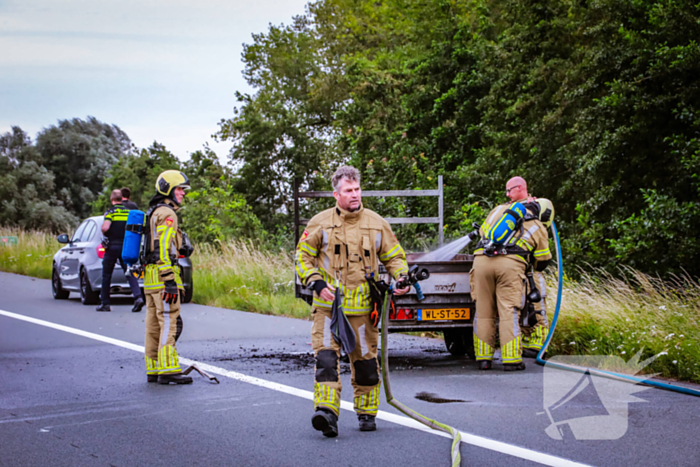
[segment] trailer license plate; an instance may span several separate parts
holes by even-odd
[[[466,309],[417,309],[418,321],[437,320],[468,320],[470,317],[470,311],[467,307]]]

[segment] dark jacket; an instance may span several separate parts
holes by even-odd
[[[111,223],[109,228],[105,236],[109,239],[109,245],[122,245],[124,238],[127,219],[129,210],[123,204],[117,204],[112,206],[109,210],[105,212],[104,217],[105,221],[109,220]]]
[[[128,200],[127,201],[123,201],[122,205],[126,208],[130,210],[135,210],[139,209],[137,204],[132,201]]]

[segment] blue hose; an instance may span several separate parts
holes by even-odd
[[[548,335],[542,348],[539,352],[536,360],[538,364],[569,371],[584,373],[587,371],[592,375],[642,384],[663,389],[696,396],[700,396],[700,391],[693,389],[652,380],[639,378],[629,375],[611,372],[565,364],[545,361],[542,357],[551,341],[558,319],[562,301],[563,283],[563,263],[559,238],[555,223],[552,221],[552,230],[554,238],[557,257],[558,269],[558,281],[557,302],[554,314]]]

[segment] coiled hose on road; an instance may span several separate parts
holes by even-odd
[[[538,364],[564,370],[582,373],[588,372],[592,375],[636,383],[696,396],[700,396],[700,391],[693,389],[653,380],[638,378],[634,376],[618,373],[589,368],[580,367],[557,362],[545,361],[542,357],[546,351],[552,339],[558,319],[562,301],[563,281],[563,263],[559,238],[555,223],[553,221],[551,227],[553,234],[557,258],[558,268],[558,281],[557,302],[549,333],[542,348],[539,352],[536,360]]]
[[[450,426],[429,418],[411,409],[393,397],[391,389],[389,373],[388,352],[388,332],[384,331],[388,329],[387,318],[389,314],[388,306],[391,300],[391,288],[384,299],[381,321],[381,368],[382,376],[386,398],[388,403],[407,416],[423,424],[432,429],[446,433],[453,437],[453,441],[451,451],[451,463],[452,467],[458,467],[461,463],[460,445],[461,441],[461,436],[460,431]]]

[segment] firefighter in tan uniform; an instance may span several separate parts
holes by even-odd
[[[313,307],[312,345],[316,358],[314,394],[314,407],[316,411],[312,419],[313,427],[329,437],[337,436],[337,419],[339,414],[342,386],[339,375],[340,346],[333,338],[331,331],[331,310],[335,297],[335,291],[339,288],[343,310],[356,336],[355,350],[349,355],[354,393],[354,405],[361,431],[374,431],[376,427],[375,419],[380,399],[380,385],[377,355],[378,330],[370,315],[373,310],[369,287],[364,275],[374,272],[377,276],[380,260],[395,280],[408,272],[405,254],[387,222],[377,214],[362,207],[359,170],[346,166],[338,169],[332,179],[337,206],[312,217],[298,245],[295,256],[297,273],[304,284],[314,290]],[[409,288],[402,288],[395,291],[398,296],[407,292]]]
[[[187,384],[192,383],[192,378],[182,374],[176,347],[176,342],[182,330],[182,320],[180,316],[181,295],[180,291],[184,290],[180,276],[180,269],[177,262],[178,252],[182,246],[182,232],[179,230],[177,212],[185,194],[185,189],[189,189],[189,181],[184,174],[176,170],[167,170],[159,176],[156,183],[157,194],[151,199],[146,217],[147,231],[144,256],[144,287],[147,309],[146,320],[145,357],[148,382]]]
[[[519,323],[520,314],[525,304],[526,292],[526,273],[530,262],[534,263],[535,270],[543,271],[551,258],[546,228],[529,209],[521,228],[504,246],[505,254],[493,255],[484,248],[489,231],[512,204],[508,203],[497,207],[489,213],[479,232],[482,239],[477,246],[471,278],[472,293],[476,304],[476,316],[474,322],[474,343],[476,356],[480,369],[486,370],[491,368],[496,342],[496,323],[497,319],[501,352],[505,371],[524,370],[525,366],[522,360],[522,335]],[[512,202],[525,202],[528,196],[526,182],[519,176],[508,181],[506,193]]]
[[[533,304],[537,313],[537,324],[531,327],[527,327],[523,326],[521,330],[523,334],[522,341],[522,353],[523,357],[532,358],[536,358],[548,335],[549,329],[549,324],[546,305],[547,291],[547,286],[543,272],[535,271],[533,275],[535,283],[541,296],[541,301]],[[554,218],[554,207],[550,200],[544,199],[528,198],[527,202],[523,204],[529,209],[538,210],[538,216],[546,229],[550,227]]]

